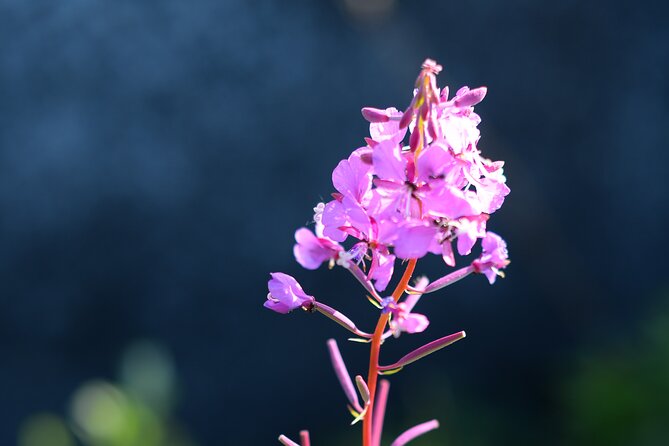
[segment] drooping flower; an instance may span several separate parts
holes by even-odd
[[[268,282],[268,286],[269,292],[264,306],[281,314],[285,314],[297,308],[301,307],[308,309],[315,300],[313,296],[307,295],[303,290],[300,284],[291,276],[280,272],[270,273],[271,278]]]

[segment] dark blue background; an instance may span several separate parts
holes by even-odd
[[[342,2],[210,0],[196,1],[4,1],[0,2],[0,444],[13,444],[20,421],[37,410],[64,412],[70,395],[82,381],[99,376],[113,379],[119,354],[134,338],[156,338],[173,352],[180,381],[180,417],[201,444],[271,444],[278,433],[311,427],[314,438],[331,439],[350,420],[326,357],[325,338],[337,335],[352,372],[365,373],[365,346],[343,343],[346,335],[320,316],[297,313],[282,317],[262,308],[269,271],[283,271],[297,277],[308,292],[350,314],[366,329],[375,317],[354,283],[341,271],[303,271],[292,258],[293,231],[311,218],[313,205],[331,192],[330,172],[368,133],[358,110],[364,105],[406,107],[421,60],[431,56],[444,66],[439,85],[486,85],[490,93],[477,110],[483,119],[481,148],[488,157],[505,160],[511,196],[488,225],[507,239],[512,259],[507,278],[490,287],[482,277],[473,277],[420,304],[433,323],[426,334],[401,338],[383,357],[392,359],[425,341],[464,328],[469,338],[393,377],[392,410],[403,427],[436,415],[449,430],[461,416],[460,431],[494,431],[496,444],[564,444],[560,379],[573,371],[580,352],[635,336],[645,316],[666,299],[666,286],[669,111],[669,30],[664,2],[396,1],[385,14],[373,17],[357,14]],[[437,260],[419,265],[434,278],[443,270]],[[467,403],[474,405],[471,427],[466,424]],[[476,416],[497,421],[477,425]],[[414,408],[423,401],[431,410]]]

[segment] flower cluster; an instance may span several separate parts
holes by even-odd
[[[356,149],[333,170],[332,181],[335,191],[330,202],[317,204],[314,210],[314,229],[300,228],[295,233],[294,255],[298,263],[307,269],[316,269],[324,263],[345,268],[363,285],[372,302],[380,309],[383,326],[377,336],[361,331],[345,316],[305,293],[295,279],[283,273],[273,273],[265,306],[280,313],[286,313],[299,307],[324,314],[372,345],[372,349],[388,336],[425,331],[429,323],[426,316],[411,312],[422,294],[436,291],[472,273],[484,274],[491,285],[509,263],[505,240],[486,228],[490,215],[500,208],[509,192],[501,161],[492,161],[482,156],[478,147],[480,133],[477,127],[481,120],[473,108],[486,96],[486,88],[460,88],[450,99],[448,88],[438,89],[435,77],[443,67],[427,59],[416,81],[412,102],[403,113],[392,107],[384,109],[365,107],[361,114],[370,124],[365,146]],[[429,253],[440,255],[448,267],[456,267],[456,251],[460,259],[469,256],[480,238],[481,255],[433,282],[421,277],[413,287],[407,284],[416,261]],[[412,271],[390,296],[382,296],[392,277],[398,259],[410,261]],[[366,421],[368,408],[360,405],[356,398],[351,404],[356,417]],[[452,335],[424,346],[431,352],[453,342]],[[372,406],[375,385],[360,379],[366,387],[369,383]],[[383,371],[383,365],[370,372],[370,380]],[[398,369],[407,364],[399,361]],[[376,443],[373,438],[364,444]]]

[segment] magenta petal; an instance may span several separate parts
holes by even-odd
[[[480,137],[480,133],[478,129],[476,120],[470,116],[448,115],[440,121],[442,129],[443,139],[456,155],[465,152],[468,147],[475,146]]]
[[[357,237],[361,233],[368,236],[371,230],[369,218],[363,208],[352,198],[348,196],[344,196],[341,202],[334,200],[328,203],[325,207],[322,215],[323,231],[324,236],[338,242],[344,241],[349,233]],[[345,231],[341,229],[348,227],[354,229]]]
[[[457,245],[458,251],[460,255],[467,255],[469,254],[477,239],[475,235],[473,236],[470,232],[466,232],[458,235]]]
[[[477,215],[481,213],[478,207],[478,202],[475,196],[468,194],[456,187],[447,184],[442,181],[435,181],[430,183],[432,188],[429,192],[425,194],[423,200],[424,208],[424,212],[432,216],[453,219],[459,218],[463,216],[468,216]]]
[[[443,242],[442,247],[443,251],[442,253],[442,257],[445,263],[449,266],[454,267],[455,265],[455,259],[453,250],[452,245],[450,241],[447,240]]]
[[[476,186],[478,198],[481,204],[482,212],[490,214],[499,209],[502,205],[506,196],[510,193],[510,190],[505,183],[496,179],[488,178],[484,178],[479,179],[479,184]]]
[[[345,196],[351,197],[360,203],[371,188],[371,166],[362,161],[360,154],[356,151],[351,154],[348,159],[341,161],[334,170],[332,174],[332,181],[335,188]]]
[[[457,163],[446,147],[439,144],[432,144],[420,154],[417,162],[418,180],[426,182],[431,178],[435,178],[445,174],[445,172],[458,167]]]
[[[472,217],[463,217],[458,221],[459,225],[457,233],[458,235],[457,246],[459,254],[464,255],[470,254],[472,248],[478,238],[483,238],[486,234],[485,230],[487,221],[489,217],[487,214],[482,214]]]
[[[368,208],[370,212],[377,218],[390,218],[397,215],[398,213],[404,216],[419,216],[418,202],[412,196],[412,191],[405,183],[401,183],[379,179],[375,179],[373,183],[377,186],[372,192]]]
[[[380,292],[386,288],[393,274],[394,266],[395,256],[391,254],[384,254],[377,250],[373,250],[373,255],[372,266],[370,269],[369,279],[374,281],[375,288]]]
[[[299,228],[295,234],[295,239],[297,243],[294,245],[293,252],[298,263],[307,269],[314,270],[318,268],[322,263],[336,256],[337,252],[342,249],[339,245],[328,240],[316,237],[308,228]]]
[[[398,230],[398,236],[394,243],[394,251],[397,257],[404,259],[415,259],[420,258],[426,255],[433,241],[437,234],[437,228],[427,223],[421,223],[413,225],[408,224],[402,227]]]
[[[337,242],[342,242],[346,239],[348,234],[340,229],[339,228],[347,225],[347,221],[345,208],[339,200],[332,200],[326,204],[322,214],[323,235]]]
[[[402,156],[399,145],[392,142],[383,142],[374,148],[372,155],[373,158],[374,172],[380,179],[403,183],[406,181],[406,172],[407,160]]]

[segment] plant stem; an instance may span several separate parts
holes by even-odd
[[[374,402],[376,390],[378,374],[378,362],[382,337],[384,331],[389,318],[389,313],[382,313],[379,318],[378,322],[371,341],[370,362],[367,383],[370,394],[369,406],[363,420],[363,446],[377,446],[372,444],[372,416],[374,408]],[[416,259],[410,259],[400,281],[392,294],[393,299],[397,302],[406,289],[415,268],[417,261]]]

